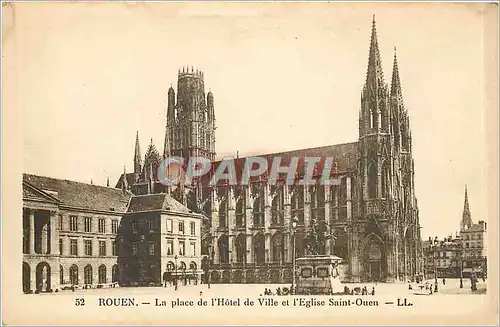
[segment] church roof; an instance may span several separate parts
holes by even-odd
[[[132,185],[136,183],[135,174],[135,173],[131,172],[133,173],[126,173],[126,177],[127,183],[128,185]],[[120,189],[122,189],[123,185],[123,178],[124,174],[121,174],[119,178],[115,187],[115,188]]]
[[[304,160],[305,157],[317,157],[322,158],[320,162],[316,164],[316,168],[314,176],[321,176],[323,168],[326,158],[333,157],[332,175],[356,169],[357,160],[358,142],[353,142],[349,143],[339,144],[319,147],[295,150],[283,152],[259,155],[252,156],[264,158],[268,161],[268,173],[270,173],[274,157],[280,157],[280,166],[288,166],[292,157],[298,157],[299,159],[297,170],[297,175],[300,176],[304,174],[305,163]],[[234,159],[236,168],[237,180],[239,181],[241,177],[247,157],[243,157]],[[212,162],[212,173],[204,176],[207,180],[216,171],[222,161],[223,160]],[[280,173],[280,177],[285,175]],[[254,180],[259,178],[250,178]]]
[[[128,203],[132,195],[130,192],[123,192],[122,190],[113,188],[62,179],[58,179],[42,176],[27,174],[23,174],[23,181],[37,188],[52,194],[60,200],[63,205],[102,211],[114,211],[123,213],[126,212]]]
[[[192,213],[189,209],[177,201],[172,197],[165,193],[159,193],[155,194],[151,194],[135,196],[131,199],[130,204],[128,209],[128,213],[134,213],[146,211],[169,211],[187,213]]]

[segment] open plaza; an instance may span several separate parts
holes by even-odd
[[[264,296],[264,292],[266,288],[271,290],[275,296],[277,288],[291,287],[287,284],[211,284],[209,289],[208,284],[199,284],[197,285],[179,285],[177,291],[174,286],[160,287],[125,287],[79,290],[72,291],[68,290],[62,291],[58,293],[40,293],[46,296],[63,296],[68,295],[74,297],[91,295],[114,296],[157,295],[170,297],[175,296],[182,296],[189,297],[193,296],[220,297],[257,297]],[[375,297],[380,296],[394,296],[399,297],[418,295],[414,293],[425,293],[420,291],[417,283],[411,283],[412,290],[409,289],[409,284],[401,283],[348,283],[343,284],[351,289],[367,287],[369,293],[375,287]],[[479,280],[477,284],[477,291],[471,291],[470,279],[463,279],[463,288],[460,288],[460,283],[459,279],[446,279],[444,285],[441,278],[438,285],[438,291],[428,295],[431,296],[477,294],[477,295],[486,294],[487,281]],[[435,280],[428,280],[427,283],[433,285]]]

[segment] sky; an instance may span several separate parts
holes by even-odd
[[[404,100],[410,116],[415,164],[415,188],[419,206],[423,237],[447,235],[458,230],[464,204],[464,188],[467,183],[473,221],[487,220],[487,146],[485,131],[485,83],[483,6],[471,4],[272,4],[261,4],[69,3],[15,3],[13,26],[4,37],[4,57],[13,60],[9,70],[16,76],[15,97],[11,110],[16,110],[22,136],[22,160],[24,172],[104,185],[108,177],[114,186],[125,165],[128,172],[132,170],[135,136],[138,130],[143,155],[151,140],[162,152],[166,120],[166,92],[172,83],[175,89],[178,69],[188,64],[204,71],[206,92],[210,89],[214,93],[216,121],[216,148],[218,156],[275,152],[356,141],[358,137],[358,117],[361,91],[366,75],[372,15],[376,15],[378,38],[386,83],[390,83],[394,50],[396,46]]]

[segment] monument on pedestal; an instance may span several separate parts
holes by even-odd
[[[328,231],[321,233],[318,230],[318,225],[316,221],[312,219],[311,224],[311,230],[307,239],[308,241],[306,247],[307,254],[303,257],[296,259],[296,268],[295,275],[297,279],[295,294],[300,295],[309,295],[329,294],[342,293],[343,291],[339,269],[342,259],[336,255],[320,254],[320,249],[325,248],[325,241],[329,239],[334,243],[336,239],[334,234]]]

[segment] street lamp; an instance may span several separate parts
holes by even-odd
[[[178,256],[176,255],[174,256],[175,264],[175,280],[174,278],[175,282],[175,290],[176,292],[178,288],[178,284],[177,267],[177,262]]]
[[[293,217],[291,223],[292,239],[293,237],[292,246],[292,290],[294,290],[296,282],[295,283],[296,273],[296,235],[295,237],[298,220],[296,217]]]
[[[433,242],[432,246],[433,250],[434,267],[435,281],[435,287],[434,292],[438,292],[438,288],[437,271],[436,257],[437,247],[439,242],[437,238],[438,237],[436,237]]]

